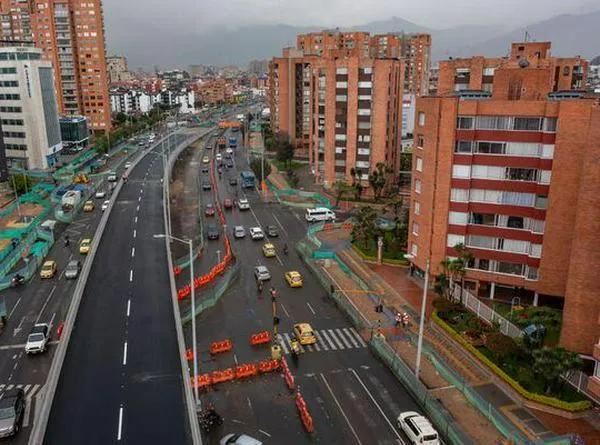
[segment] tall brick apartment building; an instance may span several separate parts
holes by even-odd
[[[587,63],[579,58],[560,59],[549,57],[550,43],[513,43],[510,59],[470,59],[441,62],[438,96],[418,98],[416,109],[415,137],[417,142],[414,154],[409,231],[409,249],[414,257],[412,264],[415,272],[422,275],[429,258],[431,266],[430,275],[437,276],[442,259],[456,255],[452,247],[463,242],[475,257],[466,274],[467,287],[482,297],[510,299],[518,295],[524,303],[564,305],[561,344],[572,350],[592,355],[600,336],[600,301],[594,278],[600,269],[600,111],[598,100],[576,90],[585,83]]]
[[[86,115],[91,130],[98,131],[109,130],[111,125],[105,46],[103,15],[101,0],[0,0],[0,21],[3,39],[33,41],[36,47],[42,48],[44,58],[51,61],[54,69],[59,112],[64,115]]]

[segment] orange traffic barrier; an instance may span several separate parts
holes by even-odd
[[[258,368],[261,373],[267,373],[273,371],[278,370],[280,366],[280,362],[277,360],[263,360],[265,361],[260,361],[258,364]]]
[[[211,384],[211,378],[209,374],[204,374],[198,376],[195,382],[194,383],[194,379],[192,376],[192,387],[196,387],[201,388],[208,386]]]
[[[289,369],[286,359],[282,357],[281,361],[281,365],[283,369],[283,371],[284,379],[289,389],[292,390],[295,388],[295,381],[293,376]]]
[[[211,375],[211,382],[214,384],[220,383],[232,380],[235,378],[235,374],[232,368],[227,368],[227,369],[219,371],[213,371]]]
[[[314,427],[313,423],[312,418],[309,412],[305,401],[300,393],[299,388],[296,397],[296,405],[298,409],[301,419],[304,425],[307,432],[311,433],[314,431]]]
[[[179,276],[181,273],[181,268],[178,266],[174,268],[174,274],[175,276]]]
[[[210,353],[212,354],[216,354],[230,351],[232,348],[232,343],[229,339],[223,341],[213,342],[210,346]]]
[[[257,374],[258,370],[257,365],[255,364],[244,364],[246,365],[241,365],[237,366],[235,371],[236,377],[237,378],[239,379],[252,376]]]
[[[342,227],[343,230],[352,230],[353,228],[353,224],[351,223],[343,223],[341,227]]]
[[[269,343],[271,339],[270,333],[268,331],[264,331],[257,334],[255,334],[251,335],[250,341],[251,345],[258,345],[262,344]]]
[[[194,356],[193,354],[193,350],[191,349],[187,349],[186,352],[186,360],[188,361],[193,360]]]
[[[328,223],[323,225],[323,231],[328,231],[333,229],[334,228],[334,224]]]

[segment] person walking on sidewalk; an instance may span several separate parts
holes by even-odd
[[[395,326],[398,327],[401,325],[403,319],[402,318],[402,314],[399,312],[398,311],[395,317]]]

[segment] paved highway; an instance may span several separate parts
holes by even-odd
[[[218,182],[219,200],[235,196],[236,191],[250,199],[251,211],[226,210],[227,229],[230,234],[235,224],[245,227],[275,225],[279,230],[279,237],[270,239],[275,245],[279,255],[274,258],[264,258],[261,249],[264,242],[251,240],[248,234],[245,239],[232,240],[233,249],[242,266],[240,276],[216,306],[198,317],[197,330],[200,374],[269,357],[269,347],[249,347],[249,335],[264,330],[272,330],[272,311],[268,289],[272,284],[279,292],[279,313],[283,347],[316,424],[313,441],[321,443],[396,444],[406,440],[394,422],[400,411],[417,409],[417,405],[385,366],[373,357],[363,341],[340,311],[330,302],[325,291],[305,267],[293,248],[296,242],[305,235],[306,227],[301,211],[261,201],[255,191],[248,192],[229,185],[228,179],[248,167],[243,149],[238,149],[235,156],[236,166],[230,170],[224,168],[224,175]],[[254,378],[249,381],[223,384],[203,395],[203,404],[212,403],[225,418],[224,426],[207,437],[206,444],[218,443],[218,439],[228,432],[244,432],[268,443],[304,444],[308,440],[301,423],[293,400],[280,376],[275,374]],[[319,344],[307,348],[295,366],[288,355],[291,327],[296,322],[309,322],[318,333]],[[273,276],[262,294],[258,294],[252,268],[260,264],[266,265]],[[216,262],[216,250],[222,249],[222,241],[206,241],[206,250],[200,262],[205,269]],[[211,342],[230,338],[235,346],[232,352],[212,357],[208,351]],[[304,276],[304,288],[290,289],[282,276],[289,270],[297,270]],[[284,243],[290,248],[288,256],[282,253]],[[190,345],[191,333],[188,327],[185,341]]]
[[[156,239],[152,235],[164,232],[161,183],[163,164],[158,146],[136,166],[115,202],[89,276],[58,385],[44,441],[48,444],[105,444],[122,442],[132,444],[165,443],[184,444],[190,442],[170,293],[164,240]],[[188,135],[178,135],[172,138],[175,145]]]

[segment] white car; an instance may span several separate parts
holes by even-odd
[[[245,434],[238,434],[230,433],[225,436],[219,441],[219,445],[262,445],[262,442],[252,437]]]
[[[244,198],[240,198],[238,201],[238,208],[241,210],[248,210],[250,209],[250,205],[248,199]]]
[[[217,162],[222,161],[222,156],[219,152],[216,156],[216,160]]]
[[[128,161],[128,162],[125,163],[124,166],[125,169],[129,169],[132,165],[132,163]]]
[[[235,226],[234,229],[234,237],[237,238],[244,238],[246,234],[245,230],[243,226]]]
[[[249,229],[251,237],[254,240],[259,240],[264,238],[264,234],[263,230],[259,227],[252,227]]]
[[[229,154],[233,154],[233,149],[230,147],[229,146],[226,150],[226,153]]]
[[[95,198],[100,199],[105,198],[106,196],[106,191],[102,190],[100,190],[95,193]]]
[[[428,419],[416,412],[408,411],[400,414],[397,419],[398,425],[408,437],[413,444],[426,445],[440,445],[439,435],[433,427]]]
[[[109,200],[105,200],[102,205],[101,208],[102,211],[105,211],[108,207],[110,203],[110,201]]]
[[[266,281],[271,279],[271,276],[269,271],[267,267],[262,265],[255,267],[254,272],[255,279],[258,281]]]
[[[47,347],[47,343],[49,338],[50,332],[50,328],[48,324],[43,323],[39,323],[34,325],[27,339],[25,347],[25,351],[27,354],[31,354],[45,351]]]

